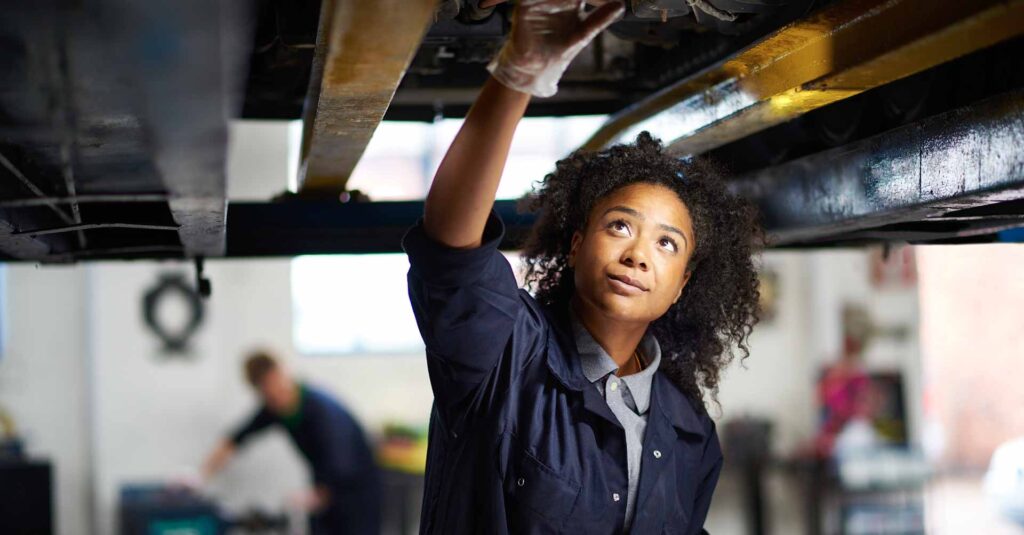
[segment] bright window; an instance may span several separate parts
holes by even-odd
[[[348,188],[361,190],[377,201],[420,200],[425,197],[432,177],[461,124],[461,120],[448,119],[433,123],[384,122],[380,124],[348,183]],[[605,116],[577,116],[560,118],[526,118],[519,124],[497,195],[498,199],[516,199],[531,191],[533,184],[553,170],[556,161],[566,156],[585,142],[605,120]]]
[[[409,301],[406,279],[408,260],[405,254],[303,256],[292,260],[293,331],[295,347],[303,354],[397,354],[422,353],[424,348]],[[519,255],[515,253],[504,253],[516,274],[518,285],[522,285],[522,267]]]
[[[294,317],[294,339],[297,349],[303,354],[402,353],[422,352],[423,346],[408,299],[406,279],[408,260],[404,254],[305,256],[292,261],[292,290]]]

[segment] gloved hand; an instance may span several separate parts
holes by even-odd
[[[625,9],[621,2],[607,2],[585,16],[583,9],[584,0],[519,0],[515,10],[510,36],[497,56],[488,64],[488,69],[497,80],[507,87],[541,97],[550,97],[556,93],[558,81],[576,55],[600,32],[622,15]]]

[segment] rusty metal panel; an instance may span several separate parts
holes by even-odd
[[[141,3],[124,0],[105,0],[118,8],[108,21],[113,41],[129,52],[122,58],[136,90],[131,95],[149,139],[153,165],[170,197],[168,202],[186,256],[220,256],[224,253],[226,236],[226,174],[227,120],[237,112],[249,37],[244,5],[237,0],[206,1],[202,0],[154,0]]]
[[[819,153],[741,177],[734,183],[738,191],[758,201],[773,245],[809,244],[864,239],[930,240],[991,232],[1024,224],[1019,207],[1007,211],[1006,217],[967,217],[964,211],[1024,200],[1024,92],[1020,91],[1000,96],[843,147]]]
[[[223,254],[225,241],[227,120],[237,112],[237,99],[251,45],[246,0],[98,0],[83,2],[40,1],[12,4],[0,20],[0,116],[0,217],[11,229],[0,229],[0,250],[17,249],[16,258],[46,261],[69,261],[121,251],[175,251],[178,256],[209,256]],[[114,204],[129,198],[134,206]]]
[[[671,151],[680,155],[699,154],[802,115],[812,110],[921,71],[1024,33],[1024,0],[845,0],[781,29],[738,54],[697,75],[677,83],[613,117],[584,146],[592,149],[632,139],[644,129],[665,141]]]
[[[350,0],[324,0],[310,91],[307,101],[299,177],[300,191],[305,194],[330,196],[341,192],[387,108],[434,15],[437,2],[433,0],[377,0],[373,2]]]

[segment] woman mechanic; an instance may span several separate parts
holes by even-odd
[[[559,162],[528,200],[538,219],[524,248],[526,289],[519,289],[510,264],[498,250],[505,227],[491,209],[514,132],[532,96],[550,97],[569,62],[592,38],[623,14],[621,3],[609,2],[588,11],[581,0],[518,0],[509,39],[488,69],[492,72],[440,166],[427,196],[423,219],[407,233],[403,244],[409,258],[408,291],[427,351],[429,374],[434,394],[421,532],[442,534],[565,533],[596,534],[701,533],[723,461],[715,427],[705,408],[705,394],[713,400],[721,371],[732,359],[732,347],[747,355],[746,341],[757,318],[758,282],[752,257],[762,238],[752,206],[730,194],[707,166],[664,155],[661,144],[644,132],[632,143],[594,152],[579,151]]]

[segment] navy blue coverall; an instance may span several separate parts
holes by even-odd
[[[253,434],[272,425],[282,425],[311,468],[314,483],[328,489],[330,502],[326,510],[310,515],[310,530],[313,535],[378,535],[380,530],[380,478],[371,449],[359,424],[339,402],[325,393],[305,385],[300,385],[301,399],[299,410],[294,416],[283,418],[263,407],[242,427],[232,435],[231,440],[237,447]]]
[[[545,309],[516,283],[510,264],[497,249],[505,228],[493,212],[485,228],[483,246],[473,249],[450,249],[426,237],[421,222],[407,233],[403,243],[411,264],[408,276],[410,298],[427,351],[428,370],[435,398],[432,418],[420,532],[434,534],[621,534],[627,501],[614,499],[628,490],[626,448],[624,430],[596,388],[583,375],[566,311]],[[687,398],[660,369],[653,380],[636,509],[631,534],[700,534],[723,461],[714,425],[700,402]]]

